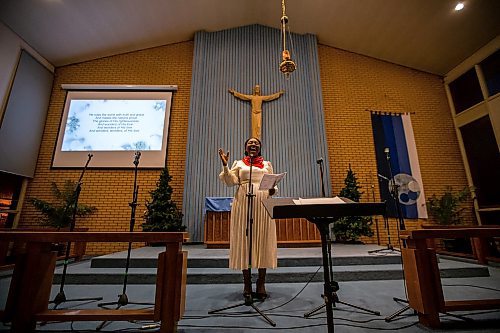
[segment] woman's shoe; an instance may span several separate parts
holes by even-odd
[[[243,296],[246,298],[251,296],[252,295],[252,291],[251,276],[249,270],[247,269],[248,270],[243,270],[244,286]]]
[[[265,285],[266,269],[264,268],[259,268],[258,270],[259,274],[258,277],[259,275],[256,285],[256,297],[261,300],[265,300],[268,296],[267,291],[266,293]]]

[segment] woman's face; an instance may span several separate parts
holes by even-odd
[[[258,140],[254,138],[252,138],[247,141],[245,149],[249,156],[254,156],[252,157],[258,156],[261,148],[261,146]]]

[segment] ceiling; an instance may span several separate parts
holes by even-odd
[[[59,66],[151,47],[192,40],[196,31],[216,31],[253,24],[280,28],[281,0],[37,0],[0,0],[0,20],[55,66]],[[319,43],[435,74],[444,75],[500,34],[500,0],[462,0],[466,7],[460,12],[453,11],[457,0],[286,0],[286,11],[292,33],[309,33],[317,35]]]

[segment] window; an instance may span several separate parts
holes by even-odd
[[[498,50],[491,55],[482,62],[480,64],[486,83],[488,90],[489,97],[492,96],[500,92],[500,50]]]
[[[474,67],[449,84],[450,90],[455,108],[456,115],[471,107],[483,101],[483,97],[478,79]]]
[[[484,208],[496,206],[500,206],[500,155],[489,116],[484,116],[463,126],[460,128],[474,185],[476,190],[479,207]]]

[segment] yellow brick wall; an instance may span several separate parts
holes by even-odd
[[[182,203],[190,91],[194,43],[190,41],[181,43],[138,51],[57,68],[55,74],[55,79],[44,132],[34,179],[28,184],[27,197],[35,197],[51,201],[50,183],[54,181],[61,185],[66,179],[77,181],[81,170],[51,170],[50,167],[65,98],[65,91],[61,89],[61,84],[86,84],[177,85],[178,89],[173,95],[168,146],[167,166],[173,179],[171,183],[174,190],[173,199],[181,209]],[[128,231],[131,211],[128,203],[132,200],[133,180],[133,169],[123,170],[97,170],[89,169],[85,174],[79,203],[96,206],[99,210],[90,218],[77,220],[77,226],[87,227],[92,231]],[[145,200],[150,198],[149,191],[153,190],[159,177],[160,170],[139,170],[138,177],[139,190],[135,230],[140,230]],[[127,244],[115,243],[89,243],[87,249],[87,254],[107,253],[126,249]],[[24,204],[20,226],[38,226],[38,214],[30,204]]]
[[[426,196],[442,193],[447,184],[456,189],[461,189],[467,185],[466,177],[442,79],[437,76],[327,46],[319,45],[320,73],[324,106],[326,134],[329,154],[331,182],[334,194],[339,194],[350,162],[364,192],[361,201],[379,201],[379,184],[376,174],[377,170],[370,114],[366,109],[393,112],[413,112],[411,116],[424,189]],[[389,222],[392,243],[397,245],[397,222],[391,218]],[[378,217],[381,244],[387,244],[387,233],[382,219]],[[416,220],[406,220],[407,229],[414,228],[420,223]],[[370,239],[364,237],[362,241],[376,243],[376,235]],[[472,223],[472,216],[468,214],[466,222]]]
[[[364,192],[362,201],[378,200],[379,194],[370,113],[365,109],[371,109],[392,112],[413,112],[412,120],[424,187],[427,198],[434,193],[441,193],[447,184],[458,190],[466,185],[465,173],[442,81],[440,77],[319,44],[320,69],[333,193],[338,193],[342,187],[349,163],[357,175]],[[78,180],[80,170],[51,170],[50,166],[66,92],[60,88],[60,84],[124,84],[147,85],[174,84],[178,86],[178,91],[174,93],[171,116],[167,163],[172,176],[173,198],[181,208],[182,202],[191,78],[194,42],[191,41],[148,49],[57,68],[55,80],[35,176],[28,186],[27,196],[51,200],[50,182],[55,181],[61,185],[65,179]],[[85,176],[80,202],[98,207],[98,212],[89,219],[76,221],[78,226],[88,227],[93,231],[127,231],[130,219],[130,208],[127,204],[132,200],[133,170],[91,170]],[[138,182],[140,188],[136,230],[140,230],[145,201],[154,187],[159,175],[160,170],[139,170]],[[90,254],[106,253],[126,249],[126,244],[104,244],[90,243],[86,252]],[[29,203],[24,205],[20,226],[36,226],[38,216]],[[387,244],[387,234],[382,218],[377,218],[381,245]],[[396,220],[389,220],[392,244],[397,244]],[[422,221],[406,220],[407,228],[414,228]],[[369,243],[377,243],[377,236],[361,239]],[[472,215],[467,217],[472,223]]]

